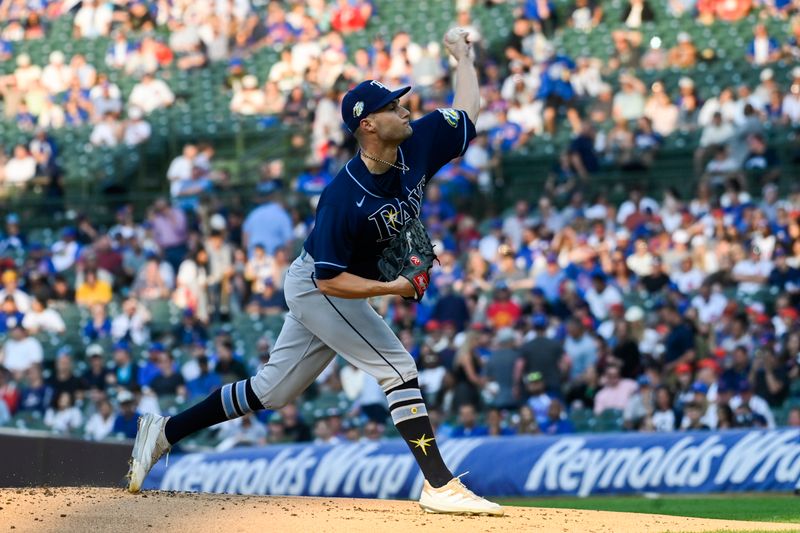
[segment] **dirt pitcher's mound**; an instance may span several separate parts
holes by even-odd
[[[237,496],[147,491],[139,495],[131,495],[121,489],[95,488],[36,488],[32,489],[0,489],[0,531],[29,532],[86,532],[93,531],[130,533],[145,531],[232,532],[369,533],[410,531],[416,533],[423,531],[492,532],[607,532],[724,531],[759,530],[798,530],[796,525],[716,520],[627,513],[508,507],[503,518],[432,515],[422,512],[416,502],[351,499]]]

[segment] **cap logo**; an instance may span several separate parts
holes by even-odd
[[[358,101],[353,107],[353,116],[357,118],[358,117],[360,117],[364,109],[364,102],[362,101]]]
[[[370,85],[376,86],[380,88],[388,91],[389,89],[384,85],[380,82],[375,80],[371,80],[373,81],[370,81]]]

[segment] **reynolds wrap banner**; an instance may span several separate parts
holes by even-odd
[[[526,496],[624,494],[647,492],[684,493],[735,491],[789,491],[800,488],[800,430],[667,433],[627,433],[621,434],[453,439],[442,441],[439,446],[450,469],[457,474],[468,471],[465,483],[477,493],[488,496]],[[403,440],[325,446],[289,445],[239,449],[221,453],[199,453],[171,457],[169,469],[161,461],[148,476],[144,488],[218,493],[361,497],[374,498],[418,498],[423,477]]]

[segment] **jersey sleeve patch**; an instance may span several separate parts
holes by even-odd
[[[438,108],[437,110],[442,114],[445,120],[451,127],[456,128],[458,127],[459,118],[459,113],[455,110],[451,108]]]

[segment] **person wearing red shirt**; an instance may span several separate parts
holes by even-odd
[[[506,284],[502,283],[496,286],[494,293],[494,299],[487,309],[487,317],[495,330],[506,327],[513,327],[521,315],[521,310],[519,306],[511,300],[511,293]]]
[[[365,29],[367,22],[367,18],[363,9],[358,5],[351,4],[350,0],[339,0],[338,6],[334,12],[331,23],[332,26],[335,30],[345,34]]]
[[[737,21],[747,16],[752,7],[752,0],[698,0],[697,5],[700,23],[711,24],[717,19],[729,22]]]

